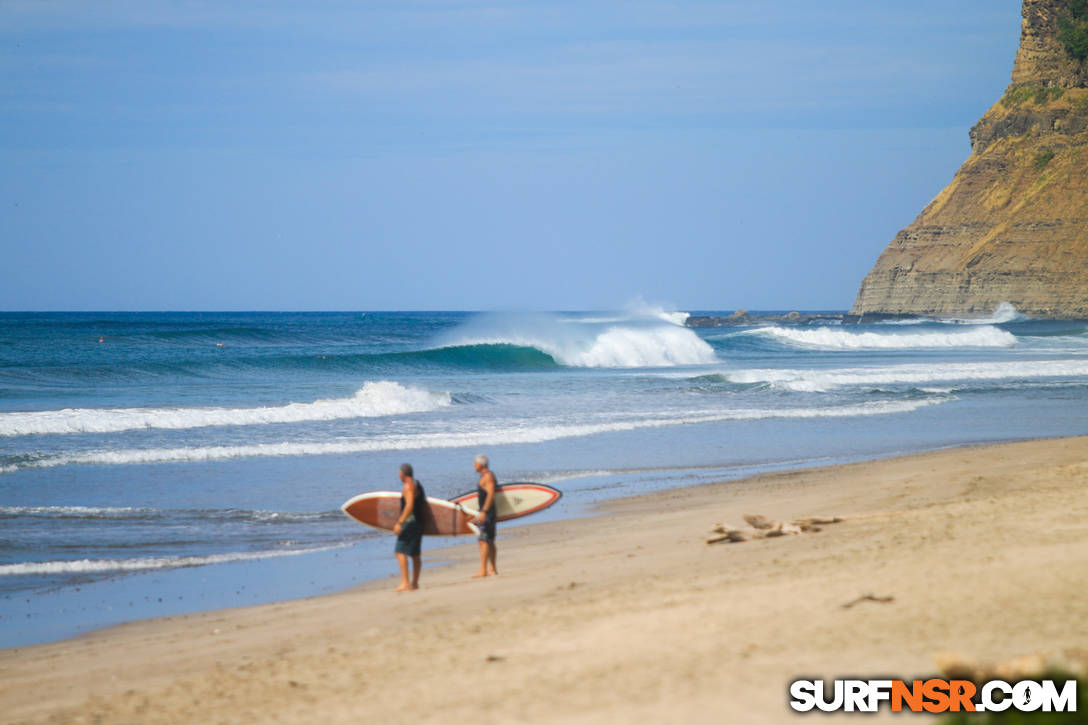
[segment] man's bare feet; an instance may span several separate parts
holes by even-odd
[[[409,591],[419,587],[414,587],[410,584],[406,583],[403,583],[394,589],[395,592],[400,592]]]
[[[475,574],[474,573],[473,578],[482,578],[488,576],[487,572],[479,572]]]

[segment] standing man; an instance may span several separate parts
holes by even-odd
[[[484,577],[498,574],[496,565],[497,553],[495,541],[496,533],[496,505],[497,483],[495,475],[490,471],[488,457],[481,454],[474,458],[474,470],[480,474],[477,490],[479,513],[474,521],[479,527],[479,544],[481,559],[481,568],[474,578]]]
[[[395,591],[399,592],[418,589],[421,564],[421,547],[423,532],[424,509],[427,505],[425,493],[421,484],[414,478],[412,465],[403,463],[400,468],[399,476],[402,483],[401,510],[393,529],[397,537],[395,552],[400,567],[402,579]],[[409,556],[412,561],[412,575],[409,579]]]

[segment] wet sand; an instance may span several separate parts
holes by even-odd
[[[395,594],[393,577],[345,593],[270,605],[132,623],[59,643],[0,651],[0,723],[168,723],[549,722],[777,722],[795,719],[787,706],[788,683],[799,677],[910,677],[936,672],[935,657],[944,650],[991,662],[1088,645],[1088,437],[948,450],[903,458],[765,475],[610,502],[593,517],[522,527],[499,539],[499,577],[473,581],[479,558],[474,542],[426,556],[421,591]],[[746,512],[786,521],[807,515],[845,518],[816,532],[736,543],[705,543],[714,523],[743,526]],[[450,566],[427,569],[439,557]]]

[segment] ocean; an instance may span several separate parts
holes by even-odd
[[[391,535],[365,528],[342,515],[339,505],[358,492],[398,489],[397,467],[410,461],[431,496],[449,497],[475,487],[472,457],[487,453],[500,481],[543,481],[565,492],[560,504],[526,522],[591,515],[593,503],[623,496],[782,469],[866,459],[959,445],[1088,433],[1088,323],[1028,320],[1006,305],[981,320],[900,320],[868,324],[757,324],[744,327],[687,328],[684,313],[642,307],[614,313],[332,312],[324,313],[0,313],[0,648],[44,642],[135,619],[315,595],[395,573]],[[427,538],[425,551],[457,541]]]

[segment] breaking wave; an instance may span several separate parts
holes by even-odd
[[[739,334],[757,335],[792,345],[832,350],[939,348],[964,348],[968,347],[1005,348],[1014,346],[1018,339],[1010,333],[993,326],[981,326],[973,329],[914,332],[883,331],[877,332],[856,332],[839,328],[820,327],[812,329],[788,328],[773,326],[744,332]]]
[[[309,403],[293,403],[276,407],[242,408],[137,408],[115,409],[70,409],[47,411],[0,413],[0,436],[13,436],[43,434],[106,433],[143,429],[186,429],[215,426],[233,426],[304,422],[395,415],[430,411],[453,404],[449,392],[437,393],[388,381],[367,382],[350,398],[320,400]]]
[[[60,506],[0,506],[0,520],[33,518],[38,519],[83,521],[165,521],[176,522],[180,520],[281,524],[303,524],[326,520],[338,520],[342,514],[338,511],[314,512],[287,512],[264,510],[226,509],[168,509],[128,507]]]
[[[474,348],[480,346],[512,346],[516,348],[532,348],[545,354],[561,365],[570,367],[611,368],[665,367],[714,363],[718,360],[711,346],[692,331],[681,325],[687,313],[661,313],[652,315],[634,314],[608,318],[573,317],[539,314],[492,314],[482,315],[440,339],[440,349]]]
[[[928,364],[908,364],[876,368],[848,368],[833,370],[765,369],[736,371],[723,374],[725,381],[742,384],[766,383],[775,387],[802,392],[822,392],[845,386],[868,385],[923,384],[934,382],[1055,378],[1076,378],[1088,375],[1088,360],[1044,360],[1036,361],[961,363],[948,363],[937,366]]]
[[[94,560],[90,559],[37,562],[25,562],[0,565],[0,576],[125,572],[161,569],[169,569],[275,558],[308,554],[342,548],[351,545],[346,543],[333,546],[316,547],[304,549],[256,551],[196,556],[155,557],[109,560]]]
[[[908,401],[873,401],[852,405],[804,408],[760,409],[741,409],[704,411],[586,424],[562,424],[521,427],[507,425],[481,430],[419,434],[411,436],[391,436],[319,442],[288,442],[205,447],[105,450],[20,457],[14,469],[46,468],[69,465],[111,465],[195,462],[254,457],[279,457],[348,454],[379,451],[434,449],[538,443],[559,439],[633,430],[740,420],[838,418],[904,413],[953,400],[949,395]]]

